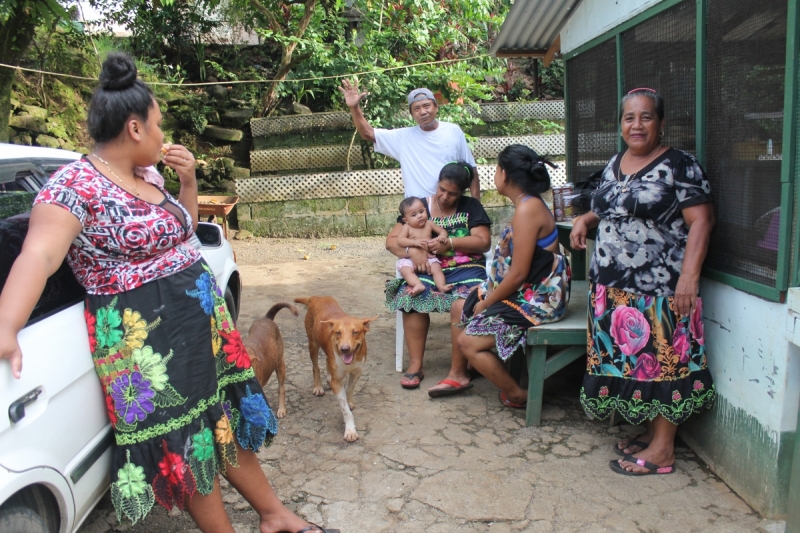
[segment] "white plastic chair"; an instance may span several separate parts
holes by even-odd
[[[403,324],[403,311],[396,311],[396,372],[402,372],[403,370],[404,331]],[[490,272],[493,255],[493,248],[490,247],[490,250],[484,253],[486,261],[485,263],[487,275],[488,276]],[[396,270],[396,278],[401,278],[400,272]]]

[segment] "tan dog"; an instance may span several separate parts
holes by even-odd
[[[285,383],[286,369],[284,355],[284,343],[279,329],[274,320],[275,315],[283,308],[288,308],[294,316],[298,316],[297,308],[290,303],[282,302],[274,305],[270,308],[265,317],[257,319],[252,323],[247,338],[242,341],[250,358],[255,375],[262,388],[266,386],[273,372],[277,374],[279,386],[279,402],[276,414],[277,418],[282,418],[286,415],[285,394]]]
[[[326,354],[329,383],[339,402],[345,424],[344,440],[352,442],[359,438],[351,411],[354,407],[353,398],[354,387],[362,373],[367,354],[366,332],[369,331],[369,323],[377,318],[358,318],[347,315],[332,297],[295,298],[295,302],[307,306],[308,310],[305,319],[305,326],[309,343],[309,350],[313,368],[314,385],[312,393],[316,396],[324,395],[318,362],[318,356],[320,348]]]

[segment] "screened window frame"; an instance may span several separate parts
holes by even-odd
[[[703,268],[702,276],[772,301],[784,302],[789,287],[800,286],[800,232],[798,216],[800,212],[800,197],[795,198],[795,192],[800,181],[800,168],[797,164],[800,139],[798,115],[798,92],[800,83],[800,0],[786,0],[788,4],[787,15],[785,80],[784,85],[784,117],[782,141],[784,147],[781,164],[781,213],[779,237],[776,281],[774,286],[761,283],[707,267]],[[707,88],[706,76],[707,64],[707,0],[696,0],[696,17],[695,122],[696,156],[702,165],[706,165],[706,143],[707,139],[706,116]],[[621,100],[624,84],[624,56],[622,46],[622,33],[685,1],[683,0],[664,0],[657,4],[575,49],[564,54],[564,60],[568,61],[585,52],[612,39],[616,42],[616,62],[618,95]],[[565,99],[570,99],[568,75],[565,81]],[[568,134],[566,153],[572,154]],[[619,150],[624,146],[621,136],[618,141]],[[569,115],[566,120],[569,126]]]

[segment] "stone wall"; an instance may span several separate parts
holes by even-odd
[[[340,198],[326,198],[238,204],[236,208],[236,213],[239,229],[248,231],[257,236],[276,237],[297,237],[304,238],[330,236],[351,236],[384,235],[395,225],[398,214],[398,206],[403,198],[402,194]],[[494,235],[509,222],[513,209],[509,201],[493,190],[482,191],[481,201],[493,222]]]

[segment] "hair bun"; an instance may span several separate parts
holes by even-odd
[[[106,90],[122,90],[131,87],[137,79],[137,70],[134,62],[128,55],[121,53],[111,53],[107,57],[102,66],[102,70],[99,77],[99,82],[101,87]]]

